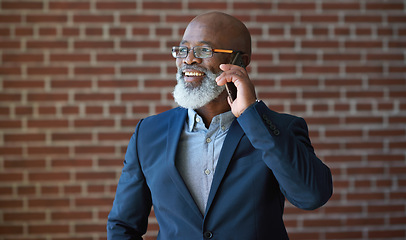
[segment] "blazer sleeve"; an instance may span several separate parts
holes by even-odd
[[[137,126],[135,132],[131,138],[125,155],[124,166],[118,183],[114,202],[111,210],[108,216],[107,227],[107,235],[109,240],[122,239],[127,239],[142,240],[142,236],[146,233],[148,222],[148,217],[150,213],[152,204],[151,195],[144,176],[138,159],[137,148],[137,134],[140,128],[141,122]]]
[[[302,209],[310,210],[315,209],[325,204],[331,196],[333,191],[332,182],[332,178],[330,170],[316,155],[309,139],[307,125],[304,119],[290,115],[284,114],[279,114],[270,110],[263,102],[259,102],[246,109],[237,120],[247,136],[254,148],[261,150],[263,159],[266,165],[271,169],[279,184],[281,190],[285,197],[294,205]]]

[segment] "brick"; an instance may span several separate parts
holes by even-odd
[[[296,71],[296,67],[291,65],[280,65],[278,66],[258,66],[258,71],[259,71],[263,73],[295,73]]]
[[[102,81],[98,81],[98,87],[101,88],[115,88],[113,89],[120,88],[135,88],[139,86],[139,81],[137,80],[100,80]]]
[[[63,234],[61,233],[68,234],[69,232],[69,225],[60,225],[52,224],[49,224],[45,225],[32,225],[28,226],[28,232],[31,234]]]
[[[115,153],[115,149],[114,147],[106,146],[77,146],[74,151],[75,151],[76,154],[113,154]]]
[[[45,219],[45,213],[41,212],[26,212],[16,213],[12,212],[14,213],[4,213],[4,220],[7,222],[17,222],[36,221],[44,221]]]
[[[332,239],[336,240],[341,239],[363,239],[363,235],[362,231],[345,231],[343,232],[326,232],[326,239]]]
[[[346,41],[345,43],[345,47],[348,48],[382,48],[383,45],[381,41]]]
[[[66,53],[64,54],[50,54],[50,61],[53,62],[90,62],[90,55],[85,53]]]
[[[316,73],[333,74],[338,74],[339,72],[339,67],[337,66],[303,66],[302,68],[302,72],[305,73]]]
[[[27,69],[27,73],[30,75],[67,75],[68,73],[68,68],[66,67],[30,67]]]
[[[4,129],[17,128],[21,128],[22,125],[21,120],[0,120],[0,129]]]
[[[344,2],[323,2],[322,5],[322,9],[325,10],[332,10],[336,11],[341,10],[360,10],[360,3]]]
[[[53,173],[47,172],[39,172],[37,173],[30,173],[28,174],[28,178],[30,182],[46,181],[50,181],[54,182],[56,181],[60,182],[69,181],[70,179],[70,173],[68,172],[51,172]]]
[[[141,27],[135,27],[133,28],[132,29],[132,35],[137,36],[148,36],[150,34],[150,30],[149,28]]]
[[[92,212],[88,211],[56,211],[51,213],[51,219],[54,220],[91,220],[92,218]]]
[[[68,155],[69,151],[69,148],[67,147],[59,147],[55,146],[47,147],[49,146],[45,146],[41,147],[28,147],[28,154],[33,155]]]
[[[132,134],[130,133],[124,132],[126,133],[99,133],[97,136],[97,137],[99,140],[100,141],[129,141],[130,138]]]
[[[74,80],[55,80],[51,81],[51,88],[62,89],[76,89],[74,88],[83,89],[90,88],[92,87],[92,83],[91,80],[83,79],[76,79]]]
[[[65,15],[60,14],[50,15],[33,15],[31,14],[26,16],[26,21],[30,23],[50,23],[48,22],[57,23],[66,23],[68,19],[69,18]]]
[[[22,19],[21,15],[7,14],[0,13],[0,23],[19,23],[23,20]]]
[[[85,206],[92,207],[99,206],[103,206],[110,207],[111,206],[113,202],[113,198],[101,198],[103,197],[97,198],[79,198],[79,197],[74,200],[76,206],[81,206],[81,207]]]
[[[371,201],[376,201],[378,200],[383,201],[385,198],[385,194],[383,193],[363,193],[357,192],[359,193],[348,193],[347,196],[348,201],[366,201],[364,200]]]
[[[60,210],[62,208],[69,207],[70,202],[69,199],[65,198],[49,198],[43,199],[39,198],[37,199],[33,198],[28,200],[28,207],[33,208],[43,208],[56,209]]]
[[[99,115],[103,114],[104,110],[103,107],[99,106],[87,106],[85,109],[85,113],[88,115]]]
[[[176,84],[174,80],[146,80],[144,84],[146,88],[150,88],[157,87],[161,88],[166,87],[171,87],[171,88],[175,86],[175,84]]]
[[[44,55],[42,54],[29,54],[19,53],[9,54],[5,53],[2,57],[3,62],[15,62],[19,63],[28,62],[43,62],[44,60]]]
[[[22,155],[23,152],[21,147],[15,147],[9,146],[11,147],[6,146],[2,147],[0,145],[0,155],[15,155],[19,156],[17,155]]]
[[[113,15],[74,15],[73,18],[74,23],[112,23],[114,22],[114,18]]]
[[[82,168],[91,167],[93,164],[91,159],[79,159],[75,158],[77,159],[55,159],[51,161],[51,166],[55,168],[61,167],[62,168],[68,167],[75,168]]]
[[[114,125],[114,120],[106,119],[79,119],[74,121],[74,126],[78,128],[85,127],[113,127]]]
[[[62,29],[62,35],[65,36],[79,36],[80,32],[81,31],[77,28],[73,27],[65,27],[63,28]]]
[[[116,179],[116,175],[115,172],[79,172],[75,174],[75,179],[79,181],[88,180],[107,180],[109,179],[114,180]]]
[[[137,6],[136,2],[115,1],[109,1],[111,2],[96,2],[96,8],[102,10],[134,10],[138,7]]]
[[[391,238],[399,237],[404,238],[406,235],[406,231],[404,230],[393,230],[387,229],[385,230],[372,230],[368,231],[368,234],[369,238],[374,239]]]
[[[0,226],[0,232],[5,235],[19,235],[23,233],[24,232],[23,227],[24,226],[8,225],[4,225]]]
[[[115,68],[113,67],[75,67],[74,71],[75,75],[114,75],[115,73]]]
[[[27,41],[27,48],[32,49],[67,49],[68,47],[68,42],[66,41],[61,41],[57,40],[53,41],[47,40],[31,40]]]
[[[116,98],[115,97],[114,93],[79,93],[74,95],[76,96],[74,97],[75,101],[81,101],[79,102],[86,101],[112,101]]]
[[[110,49],[114,48],[114,42],[112,41],[76,41],[74,44],[74,48],[77,49],[94,49],[92,48],[99,49]]]
[[[316,61],[317,59],[317,55],[315,54],[297,53],[281,53],[279,56],[279,60],[282,61]]]
[[[382,22],[382,17],[377,15],[348,15],[344,17],[345,21],[345,22],[350,23],[378,23]]]
[[[60,101],[64,102],[68,100],[68,95],[65,93],[40,93],[42,94],[36,93],[31,93],[33,94],[28,94],[27,99],[30,101],[44,102],[53,101]]]
[[[10,81],[6,80],[4,81],[3,82],[3,87],[6,89],[20,89],[24,88],[31,89],[36,88],[43,89],[45,85],[44,86],[44,81],[29,81],[17,80],[19,81],[14,80]]]
[[[260,48],[288,48],[290,49],[294,47],[295,46],[295,42],[293,41],[271,41],[267,40],[269,41],[259,41],[257,42],[257,46]]]
[[[98,54],[97,57],[97,61],[106,62],[117,62],[121,61],[123,62],[132,61],[136,61],[137,57],[137,55],[132,53],[129,54],[125,53],[115,53],[113,54]]]
[[[19,182],[23,180],[23,175],[20,173],[0,173],[0,182],[4,183],[7,182]],[[5,153],[4,155],[6,155]],[[3,156],[3,153],[2,154]]]
[[[0,49],[18,49],[22,46],[21,45],[19,41],[8,41],[4,40],[0,42]]]
[[[197,15],[193,15],[193,14],[191,15],[167,15],[165,21],[166,22],[173,23],[177,22],[178,23],[182,23],[189,22]],[[184,29],[180,30],[180,35],[182,35],[184,31]]]
[[[32,159],[28,160],[5,160],[4,162],[4,166],[5,168],[18,169],[27,169],[40,168],[44,168],[46,165],[45,160],[37,159]]]
[[[161,68],[153,66],[155,67],[122,67],[121,69],[121,73],[124,74],[158,74],[160,71],[160,69]]]
[[[383,91],[363,91],[359,90],[357,91],[350,91],[346,92],[346,98],[372,98],[376,99],[379,98],[383,98],[384,94]]]
[[[376,3],[367,3],[366,5],[366,9],[369,10],[381,10],[379,11],[386,10],[396,10],[398,11],[404,8],[404,4],[400,2],[396,3],[378,3],[374,2]]]
[[[90,3],[88,2],[82,2],[78,1],[76,2],[60,1],[62,2],[56,1],[53,1],[49,2],[49,9],[54,10],[89,10],[90,8]]]
[[[0,28],[0,36],[6,37],[11,35],[11,33],[10,29],[6,28]]]
[[[140,14],[134,15],[126,15],[124,14],[120,16],[120,22],[125,23],[132,23],[130,22],[137,23],[155,23],[160,22],[160,17],[155,15],[142,15],[144,14],[138,15]]]
[[[105,231],[105,224],[101,224],[103,223],[99,224],[77,224],[75,227],[75,231],[79,233],[87,233],[100,232]]]
[[[300,17],[300,21],[305,23],[308,22],[321,22],[326,23],[324,22],[334,23],[339,21],[339,17],[336,15],[328,14],[324,14],[326,15],[301,15]]]
[[[158,48],[160,43],[157,41],[121,41],[120,46],[122,48],[128,49],[129,48]]]
[[[17,1],[19,2],[11,1],[6,1],[8,0],[4,1],[1,4],[2,9],[9,10],[24,10],[22,9],[29,10],[39,10],[43,8],[43,3],[40,1]]]
[[[53,133],[51,137],[52,141],[91,141],[92,137],[92,134],[90,133]]]
[[[0,199],[0,209],[8,209],[6,210],[15,209],[21,209],[23,206],[23,201],[18,199],[6,200],[8,199]]]
[[[34,32],[33,28],[27,27],[16,27],[15,31],[15,35],[18,36],[33,36]]]
[[[114,36],[125,36],[127,31],[126,30],[125,28],[120,28],[116,27],[118,28],[110,28],[109,31],[109,35]]]
[[[312,2],[291,3],[287,2],[289,3],[283,2],[279,2],[277,6],[278,10],[315,10],[316,4]]]
[[[21,68],[19,67],[0,67],[0,75],[21,75]]]
[[[155,9],[153,10],[166,9],[171,9],[175,10],[182,9],[182,2],[178,1],[164,2],[166,1],[147,1],[149,2],[144,2],[142,3],[142,7],[144,10]],[[210,4],[209,2],[208,4]],[[190,5],[189,7],[191,7]]]
[[[296,20],[295,19],[293,15],[286,14],[282,15],[273,14],[271,15],[259,15],[255,17],[255,21],[260,22],[279,23],[292,23]]]
[[[263,2],[259,1],[254,2],[250,1],[252,2],[234,2],[233,5],[233,9],[248,10],[256,10],[254,9],[260,10],[264,10],[268,9],[268,10],[272,9],[272,3]]]

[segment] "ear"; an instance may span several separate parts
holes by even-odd
[[[251,58],[248,54],[244,54],[242,55],[241,56],[242,62],[243,62],[245,67],[247,67],[249,65]]]

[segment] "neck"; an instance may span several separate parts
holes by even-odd
[[[205,124],[206,128],[210,128],[209,127],[213,118],[214,117],[222,113],[226,112],[230,110],[230,107],[227,100],[227,94],[225,90],[223,93],[218,96],[220,97],[218,97],[209,103],[204,106],[200,108],[195,110],[202,118]]]

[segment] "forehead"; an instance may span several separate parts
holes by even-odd
[[[205,46],[213,46],[213,43],[209,41],[205,41],[189,42],[189,41],[184,39],[184,41],[183,39],[180,43],[180,45],[190,45]]]
[[[213,24],[208,24],[204,22],[194,22],[189,24],[185,31],[182,39],[181,44],[200,45],[206,45],[214,47],[219,47],[228,45],[228,40],[224,33],[223,35]]]

